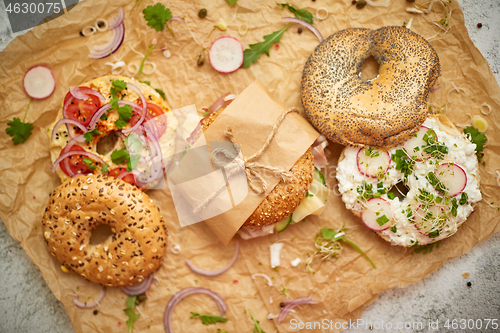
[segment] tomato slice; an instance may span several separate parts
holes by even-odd
[[[164,111],[160,107],[153,103],[147,103],[147,112],[145,117],[145,121],[154,121],[155,124],[158,130],[158,137],[160,137],[165,133],[166,129],[167,122],[166,117]],[[137,112],[133,111],[133,115],[130,121],[131,128],[140,120],[140,116]]]
[[[67,157],[68,161],[68,165],[71,172],[75,174],[83,174],[92,173],[88,166],[83,163],[83,156],[81,155],[74,155]],[[71,177],[70,172],[66,169],[64,164],[64,160],[59,163],[60,169],[67,175]],[[69,150],[70,151],[85,151],[83,148],[77,145],[73,145]],[[61,152],[60,156],[61,154],[62,156],[62,150]]]
[[[122,167],[118,167],[109,171],[109,175],[114,177],[116,178],[122,174],[123,173],[127,172],[127,169]],[[130,173],[125,176],[121,179],[128,183],[137,187],[140,187],[136,184],[134,175],[131,173]]]
[[[69,91],[65,97],[64,101],[65,104],[69,97],[71,99],[70,103],[66,109],[65,116],[70,119],[75,120],[86,126],[89,124],[93,114],[101,107],[101,101],[97,96],[91,95],[88,100],[80,100],[73,97]],[[85,88],[84,86],[80,88]]]

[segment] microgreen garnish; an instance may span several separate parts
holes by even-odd
[[[443,195],[444,195],[448,192],[448,188],[441,182],[433,172],[429,172],[426,176],[427,179],[432,186],[439,192]]]
[[[252,321],[254,322],[254,326],[253,333],[265,333],[265,332],[260,326],[260,321],[254,318],[253,314],[249,309],[249,312],[251,316]]]
[[[369,157],[376,157],[380,156],[380,154],[378,150],[372,148],[368,148],[366,149],[365,150],[365,155]]]
[[[441,161],[448,152],[448,148],[445,144],[438,141],[437,141],[435,132],[431,129],[427,129],[429,130],[424,135],[422,139],[425,141],[426,145],[422,146],[423,151],[429,154],[433,157]]]
[[[405,151],[401,149],[397,149],[395,153],[391,155],[391,159],[396,163],[395,169],[401,171],[404,175],[403,179],[403,183],[406,185],[409,175],[413,172],[415,164],[415,160],[409,157]]]
[[[197,312],[191,312],[191,319],[198,317],[199,317],[204,325],[208,325],[215,324],[218,322],[226,322],[227,320],[228,319],[220,316],[196,313]]]

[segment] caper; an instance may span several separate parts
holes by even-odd
[[[366,7],[366,1],[364,0],[358,0],[356,3],[356,8],[358,9],[362,9],[365,5]]]
[[[198,12],[198,17],[201,18],[205,18],[207,15],[207,9],[204,8],[202,9]]]
[[[197,64],[198,66],[202,66],[204,64],[205,58],[203,54],[204,53],[201,53],[198,58],[197,60]]]
[[[141,294],[137,296],[136,300],[136,304],[138,305],[146,300],[147,300],[147,298],[146,294]]]
[[[298,34],[300,34],[304,31],[303,30],[302,28],[298,28],[298,32],[297,30]]]
[[[411,2],[411,3],[416,1],[414,0],[407,0],[407,2]]]

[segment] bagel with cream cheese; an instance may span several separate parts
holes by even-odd
[[[353,28],[342,30],[330,36],[318,45],[304,66],[301,87],[302,102],[308,118],[315,128],[329,139],[343,145],[388,148],[400,144],[416,133],[428,115],[427,101],[429,92],[440,74],[440,65],[438,56],[432,47],[423,37],[404,27],[390,26],[374,30],[362,28]],[[369,56],[373,56],[379,62],[379,76],[372,80],[364,82],[360,77],[361,66]]]
[[[347,208],[360,218],[364,224],[393,245],[412,246],[429,244],[446,238],[456,233],[459,227],[474,210],[476,203],[482,199],[479,187],[480,178],[477,158],[475,154],[475,145],[468,140],[465,135],[457,130],[447,117],[440,115],[430,117],[424,122],[415,136],[398,146],[388,149],[346,147],[342,152],[338,163],[336,176],[339,183],[339,191]]]

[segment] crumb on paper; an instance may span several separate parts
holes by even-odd
[[[466,279],[471,275],[467,272],[464,272],[462,275],[464,279]]]

